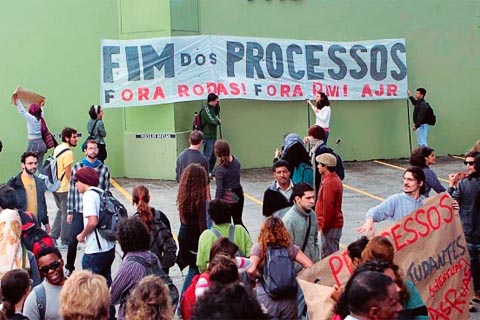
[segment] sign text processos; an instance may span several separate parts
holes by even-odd
[[[382,81],[388,76],[398,81],[404,79],[407,74],[407,68],[400,55],[405,55],[405,47],[403,43],[396,43],[390,47],[379,44],[369,48],[360,44],[354,45],[348,48],[340,44],[329,45],[325,56],[323,44],[306,44],[302,46],[297,44],[291,44],[285,47],[273,42],[266,45],[252,41],[244,43],[233,41],[227,41],[225,51],[225,65],[227,77],[232,78],[236,77],[237,68],[241,68],[247,78],[257,79],[278,78],[288,76],[295,80],[322,80],[326,79],[341,80],[348,76],[354,80],[363,79],[367,74],[376,81]],[[156,78],[174,78],[178,72],[175,68],[194,66],[216,65],[220,56],[215,52],[194,54],[183,52],[175,52],[175,43],[166,43],[160,50],[156,50],[152,45],[133,45],[124,47],[125,62],[128,73],[128,81],[152,80]],[[102,54],[103,64],[103,83],[114,83],[114,70],[121,67],[115,56],[120,55],[120,46],[103,46]],[[320,53],[328,59],[328,65],[336,67],[323,68]],[[304,59],[306,68],[298,68],[298,59]],[[346,67],[353,63],[355,67]],[[164,73],[155,73],[155,69]],[[389,66],[394,67],[389,70]]]

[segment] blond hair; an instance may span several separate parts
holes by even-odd
[[[106,279],[102,276],[95,274],[87,270],[75,271],[65,282],[60,294],[60,313],[64,320],[106,320],[109,318],[110,294],[107,285]]]
[[[159,276],[151,275],[142,279],[131,293],[127,303],[125,317],[128,320],[142,320],[146,319],[169,320],[173,319],[174,315],[168,288]]]

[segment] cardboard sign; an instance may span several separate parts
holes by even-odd
[[[469,314],[468,309],[469,301],[473,294],[469,255],[459,215],[452,207],[452,200],[448,193],[442,193],[427,199],[422,207],[394,223],[394,224],[379,234],[389,238],[395,249],[395,262],[403,272],[404,276],[414,283],[427,307],[431,319],[468,319]],[[345,284],[350,276],[351,272],[348,265],[347,251],[343,250],[332,255],[315,264],[312,268],[303,271],[297,278],[313,283],[319,278],[321,284],[328,287]],[[325,310],[320,314],[314,310],[310,314],[312,320],[330,319],[324,316]],[[303,290],[312,291],[326,290],[322,287],[302,286]],[[315,295],[310,292],[305,295],[306,299]]]
[[[11,104],[15,105],[14,99],[13,98],[13,94],[17,94],[19,98],[20,99],[27,110],[30,105],[35,103],[40,105],[42,107],[45,103],[45,97],[39,94],[33,92],[27,89],[20,86],[16,88],[16,89],[12,95]]]

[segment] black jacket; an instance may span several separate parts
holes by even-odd
[[[284,208],[293,206],[293,201],[290,201],[290,199],[286,199],[285,196],[276,189],[276,184],[275,182],[265,191],[263,199],[263,214],[266,218],[270,216],[275,212]]]
[[[427,115],[428,107],[424,99],[420,99],[416,100],[413,96],[408,97],[414,106],[413,115],[413,121],[414,123],[416,128],[420,127],[422,124],[426,124],[428,122]]]

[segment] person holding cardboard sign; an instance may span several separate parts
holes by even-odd
[[[42,108],[44,104],[44,99],[35,103],[30,104],[28,112],[25,108],[23,103],[20,97],[21,93],[18,89],[12,96],[12,100],[17,108],[18,112],[24,117],[27,123],[28,141],[27,152],[36,152],[38,157],[38,163],[43,164],[44,155],[47,150],[47,146],[43,138],[42,132],[48,130],[45,121],[43,117],[43,112]]]
[[[412,166],[406,169],[403,175],[404,187],[404,192],[395,194],[389,197],[383,202],[377,206],[369,210],[366,214],[366,220],[363,226],[357,228],[357,233],[364,233],[368,235],[374,235],[374,222],[380,222],[389,219],[393,221],[400,219],[422,206],[425,196],[423,195],[425,191],[425,175],[421,167]]]

